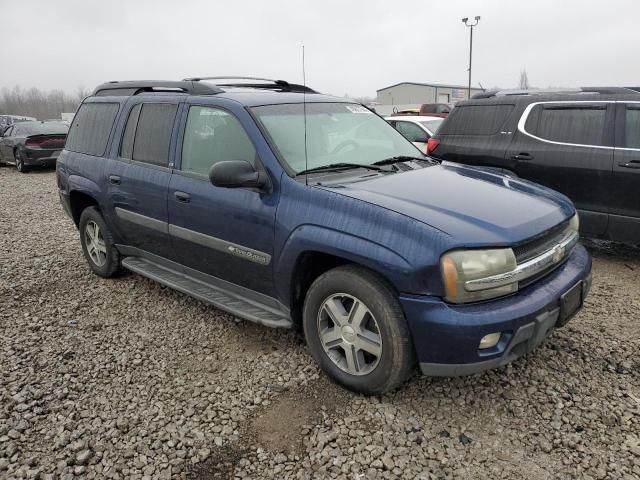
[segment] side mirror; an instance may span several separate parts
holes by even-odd
[[[219,187],[232,188],[264,188],[268,183],[267,177],[265,173],[257,171],[249,162],[241,160],[233,160],[219,162],[213,165],[209,172],[209,178],[212,184]]]

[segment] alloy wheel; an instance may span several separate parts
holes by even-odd
[[[15,156],[15,161],[16,169],[20,172],[22,172],[24,168],[24,163],[19,152],[16,151]]]
[[[101,267],[106,263],[107,255],[106,245],[102,236],[102,233],[97,223],[93,221],[90,221],[86,223],[84,235],[85,235],[85,245],[90,258],[96,266]]]
[[[355,297],[344,293],[337,293],[324,300],[318,313],[317,324],[319,339],[326,354],[336,366],[345,372],[355,376],[365,375],[373,371],[379,363],[382,353],[382,336],[377,321],[369,309],[362,301]]]

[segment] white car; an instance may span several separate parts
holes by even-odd
[[[428,141],[437,131],[444,118],[432,116],[418,116],[409,115],[405,116],[395,116],[385,117],[385,120],[421,150],[426,154],[426,146]]]

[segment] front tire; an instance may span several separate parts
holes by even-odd
[[[119,253],[115,247],[112,235],[100,213],[96,207],[88,207],[83,210],[80,218],[79,227],[81,244],[84,255],[92,271],[99,276],[109,278],[117,275],[120,270],[120,257]]]
[[[369,395],[383,394],[397,388],[410,376],[416,361],[409,328],[395,293],[387,283],[375,273],[358,266],[349,265],[335,268],[318,277],[310,287],[305,300],[303,312],[303,325],[306,340],[312,355],[326,374],[339,384],[352,391]]]

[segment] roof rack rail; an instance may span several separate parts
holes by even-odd
[[[316,93],[318,92],[304,85],[295,84],[284,80],[277,80],[259,77],[233,76],[209,76],[205,77],[193,77],[182,79],[186,81],[196,82],[205,81],[219,87],[239,87],[294,92]],[[243,83],[231,82],[231,80],[248,80],[254,82],[265,82],[263,83]]]
[[[224,92],[221,88],[193,81],[111,81],[97,86],[92,93],[93,96],[131,96],[146,92],[166,92],[183,93],[203,95],[210,95]]]
[[[478,93],[472,96],[471,99],[481,99],[505,96],[545,95],[562,94],[631,94],[640,92],[640,87],[579,87],[577,88],[555,89],[511,89],[499,90],[497,89]]]

